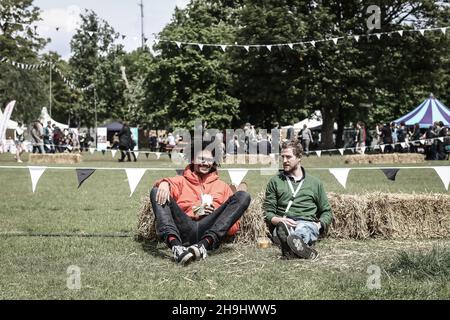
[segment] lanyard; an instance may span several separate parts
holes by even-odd
[[[293,185],[289,177],[287,177],[287,181],[292,193],[292,197],[291,200],[289,200],[285,213],[288,213],[293,203],[293,201],[297,195],[302,186],[304,181],[304,176],[301,180],[295,191]]]

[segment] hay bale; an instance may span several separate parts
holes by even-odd
[[[344,162],[347,164],[390,164],[394,163],[405,164],[412,163],[410,164],[418,163],[422,163],[425,161],[425,157],[423,154],[413,153],[387,153],[385,154],[362,154],[348,155],[344,156]]]
[[[389,239],[429,239],[448,238],[450,234],[450,195],[444,194],[398,194],[376,192],[360,195],[327,193],[332,209],[334,218],[328,234],[330,238],[349,239],[366,239],[370,238]],[[252,201],[247,211],[241,219],[241,228],[234,242],[239,243],[256,243],[258,238],[267,236],[268,230],[264,220],[264,214],[262,207],[265,193],[261,192]],[[138,239],[156,240],[154,217],[148,197],[144,200],[139,213],[138,232]]]
[[[445,194],[391,194],[376,192],[363,195],[354,195],[329,193],[328,195],[333,212],[334,219],[329,232],[329,236],[335,238],[345,238],[364,239],[371,238],[394,239],[423,239],[448,238],[450,234],[450,212],[449,208],[450,196]]]
[[[30,163],[37,164],[75,164],[80,163],[82,162],[82,158],[81,154],[77,153],[56,153],[54,154],[30,154],[29,161]]]

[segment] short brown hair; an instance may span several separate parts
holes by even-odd
[[[303,149],[301,144],[300,141],[296,140],[292,140],[294,141],[287,141],[282,143],[281,149],[286,149],[290,148],[293,150],[293,154],[298,158],[301,158],[303,153]]]

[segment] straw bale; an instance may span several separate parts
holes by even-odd
[[[387,153],[385,154],[362,154],[348,155],[344,156],[344,162],[347,164],[390,164],[397,163],[401,164],[416,163],[422,163],[425,161],[425,157],[423,154],[415,153]]]
[[[81,154],[75,153],[56,153],[54,154],[30,154],[29,161],[30,163],[37,164],[75,164],[80,163],[82,162],[82,158]]]

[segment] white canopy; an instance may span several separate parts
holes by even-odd
[[[45,126],[46,126],[48,121],[51,121],[52,124],[54,124],[61,129],[68,129],[69,127],[68,125],[60,123],[52,119],[49,114],[46,107],[43,107],[40,116],[40,120],[44,127]]]
[[[18,127],[18,123],[17,122],[12,120],[8,120],[7,125],[7,129],[14,129],[14,130]],[[3,113],[1,109],[0,110],[0,120],[3,117]]]
[[[293,125],[294,129],[303,129],[303,127],[306,123],[307,128],[312,129],[320,129],[323,123],[321,112],[320,110],[316,110],[310,117],[303,120]],[[285,126],[281,128],[283,129],[287,129],[292,127],[292,125],[288,125],[290,126]],[[334,129],[337,130],[337,125],[338,124],[334,123]]]

